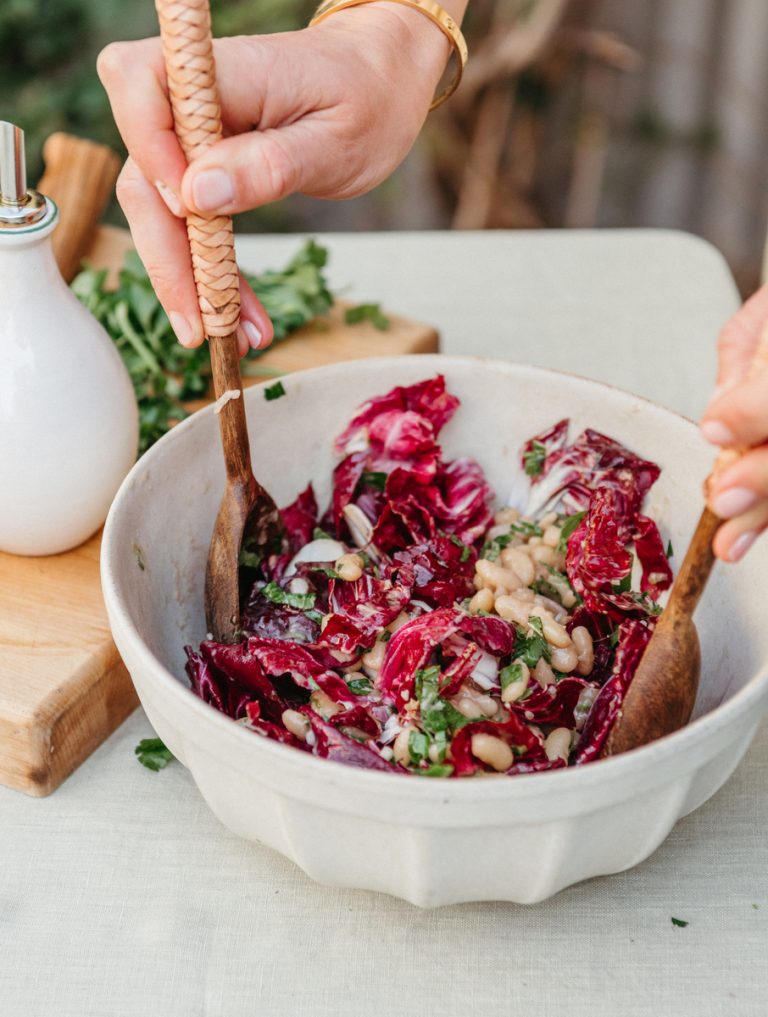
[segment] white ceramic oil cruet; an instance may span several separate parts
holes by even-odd
[[[23,555],[44,555],[62,552],[80,544],[102,525],[115,492],[136,458],[138,435],[138,410],[130,379],[109,335],[75,297],[58,271],[49,238],[59,218],[56,204],[36,191],[27,189],[23,132],[12,124],[0,121],[0,550]]]

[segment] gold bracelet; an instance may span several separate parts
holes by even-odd
[[[456,69],[453,77],[443,91],[434,98],[430,106],[430,112],[443,103],[457,88],[461,80],[468,57],[467,44],[455,20],[437,3],[432,0],[388,0],[388,2],[396,2],[417,10],[426,16],[436,25],[449,41],[456,59]],[[310,27],[318,24],[332,14],[342,10],[377,0],[326,0],[318,9],[309,23]]]

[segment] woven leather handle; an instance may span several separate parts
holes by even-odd
[[[191,162],[222,138],[221,111],[216,83],[208,0],[155,0],[159,23],[175,130],[187,159]],[[220,337],[234,334],[239,324],[240,302],[238,272],[235,258],[232,222],[231,217],[190,215],[187,219],[187,228],[202,320],[208,337]]]

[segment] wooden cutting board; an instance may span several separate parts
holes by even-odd
[[[99,534],[78,548],[60,556],[25,558],[0,553],[0,783],[38,797],[49,794],[139,705],[134,689],[110,636],[99,584]],[[336,305],[330,314],[276,345],[260,362],[271,372],[293,370],[366,357],[432,352],[438,350],[438,333],[429,326],[390,314],[391,328],[383,333],[367,322],[352,326],[343,323],[343,304]],[[97,234],[89,256],[95,267],[118,268],[130,243],[128,232],[104,226]],[[258,378],[248,378],[243,384],[253,384]]]

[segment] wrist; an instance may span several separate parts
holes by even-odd
[[[419,10],[391,0],[372,0],[334,12],[332,16],[316,27],[336,26],[338,31],[364,33],[369,46],[375,33],[388,40],[400,59],[409,60],[418,70],[427,90],[434,91],[451,56],[452,46],[440,28]],[[467,0],[451,0],[451,6],[456,8],[458,24]],[[453,17],[455,12],[444,5],[444,9]]]

